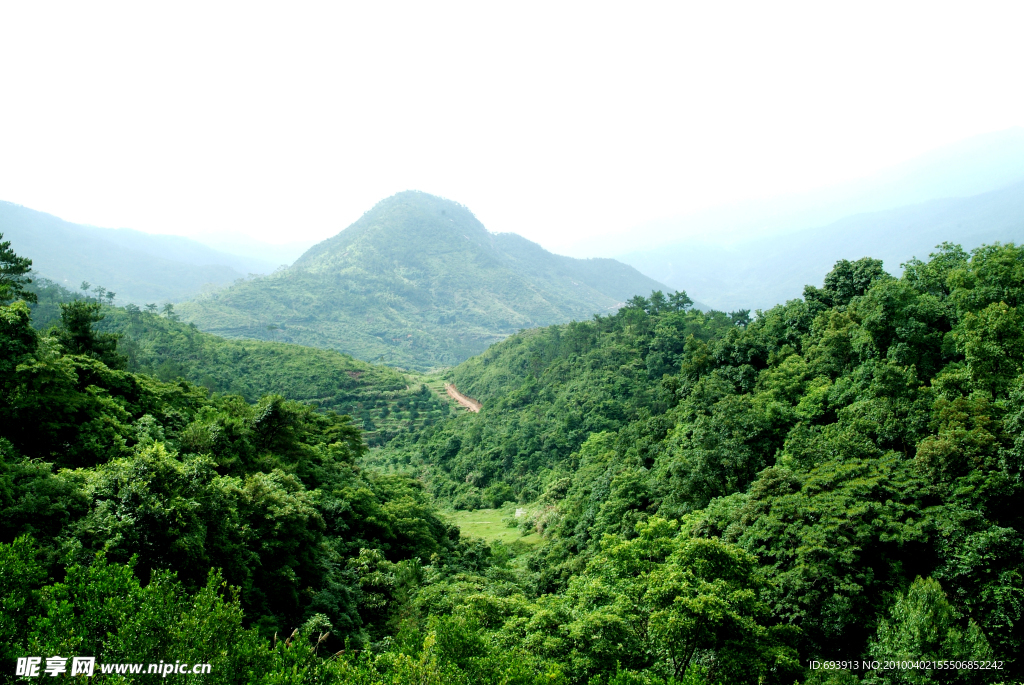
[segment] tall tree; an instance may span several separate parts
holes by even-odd
[[[101,307],[100,303],[90,303],[80,300],[71,302],[60,304],[61,316],[61,324],[55,329],[56,336],[66,354],[74,354],[88,356],[103,362],[109,367],[119,369],[125,368],[127,361],[125,357],[117,352],[118,336],[107,333],[97,333],[92,326],[104,318],[100,311]]]
[[[672,308],[677,311],[684,311],[694,305],[692,300],[685,291],[678,291],[668,295],[668,300]]]
[[[18,256],[11,248],[10,241],[1,241],[4,234],[0,233],[0,273],[0,303],[20,299],[30,302],[37,302],[37,296],[24,288],[33,281],[26,275],[31,272],[32,260],[27,258]]]

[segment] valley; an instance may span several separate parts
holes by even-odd
[[[517,330],[450,368],[407,370],[289,341],[220,337],[181,319],[188,307],[122,305],[35,277],[5,242],[0,311],[0,565],[14,580],[0,587],[0,601],[52,616],[69,595],[89,622],[73,634],[104,644],[105,654],[158,654],[161,648],[138,637],[156,635],[192,660],[211,658],[222,668],[287,674],[298,658],[315,678],[345,682],[423,679],[432,682],[678,683],[672,652],[679,640],[689,640],[709,656],[685,662],[689,684],[821,682],[803,664],[851,649],[868,659],[888,659],[900,649],[943,650],[968,661],[1001,658],[1017,678],[1020,635],[1015,591],[1021,568],[1021,428],[1024,424],[1024,248],[998,242],[968,251],[949,243],[893,276],[879,259],[840,260],[800,297],[756,314],[698,309],[683,291],[629,296],[608,314]],[[82,600],[97,589],[112,600],[131,602],[136,616],[158,616],[158,629],[119,620],[116,643],[96,633],[106,610]],[[49,624],[18,619],[11,623],[12,649],[65,650]],[[948,616],[931,643],[915,637],[912,627],[932,613]],[[326,659],[275,641],[284,631],[299,641],[351,656]],[[328,245],[300,261],[309,276],[321,255],[349,259]],[[871,674],[852,670],[843,682],[870,684]],[[201,645],[179,637],[198,630],[209,636]],[[444,660],[447,675],[435,677],[434,658]],[[958,682],[982,682],[964,668]]]

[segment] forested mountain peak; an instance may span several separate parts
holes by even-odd
[[[448,254],[464,245],[467,239],[475,246],[487,246],[492,237],[480,221],[463,205],[419,191],[410,190],[398,193],[379,202],[358,220],[335,236],[312,247],[296,261],[295,267],[310,269],[324,268],[344,261],[347,252],[354,248],[370,246],[387,249],[395,261],[415,260],[424,255]]]
[[[205,330],[231,337],[272,339],[340,350],[362,359],[421,369],[458,363],[520,329],[589,318],[594,314],[612,312],[635,295],[666,288],[627,265],[608,259],[580,260],[553,254],[515,234],[491,234],[469,209],[455,202],[416,191],[406,191],[384,199],[342,232],[310,249],[288,269],[232,287],[183,307],[183,315]]]

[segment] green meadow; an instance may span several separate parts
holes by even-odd
[[[479,509],[474,511],[457,511],[448,513],[448,518],[453,522],[458,525],[463,536],[482,538],[488,542],[498,540],[508,544],[518,541],[530,545],[535,545],[541,541],[541,536],[536,533],[523,536],[517,528],[508,527],[502,520],[508,513],[503,509]]]

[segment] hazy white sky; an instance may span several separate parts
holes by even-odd
[[[383,197],[411,187],[447,197],[469,206],[491,231],[516,231],[550,248],[729,201],[803,190],[863,175],[958,139],[1024,124],[1022,18],[1021,3],[706,3],[386,3],[205,3],[4,3],[0,8],[0,198],[84,223],[194,236],[215,232],[243,232],[272,243],[332,236]]]

